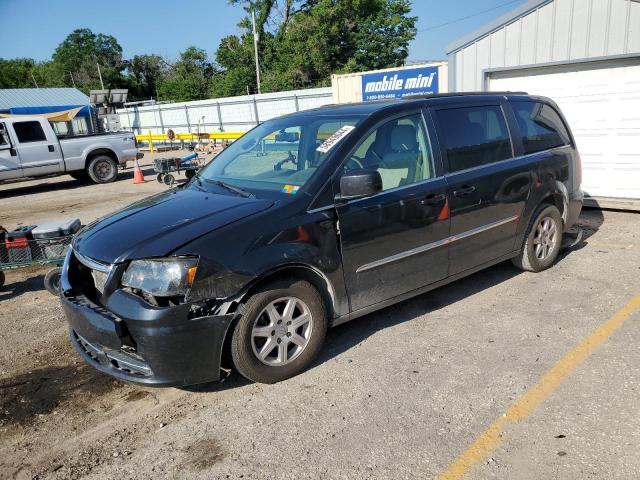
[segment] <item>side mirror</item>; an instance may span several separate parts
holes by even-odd
[[[300,137],[300,136],[298,132],[291,132],[281,131],[275,135],[275,141],[280,142],[285,142],[294,143],[299,141]]]
[[[382,191],[382,179],[380,174],[377,170],[363,169],[356,169],[348,172],[343,175],[340,180],[340,191],[339,200],[347,200],[361,198],[369,196]]]

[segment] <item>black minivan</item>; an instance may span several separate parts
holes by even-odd
[[[70,340],[87,363],[116,378],[157,386],[188,385],[219,379],[222,359],[229,359],[237,371],[250,380],[272,384],[306,370],[321,350],[327,329],[509,259],[519,268],[536,272],[550,267],[558,256],[563,234],[574,224],[582,208],[580,159],[568,125],[553,100],[515,93],[452,94],[323,107],[269,120],[250,131],[221,153],[186,184],[138,202],[87,226],[76,236],[66,258],[61,279],[61,300],[70,326]]]

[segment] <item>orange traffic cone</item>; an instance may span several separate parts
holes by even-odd
[[[132,183],[136,184],[145,183],[145,181],[144,176],[138,163],[137,159],[135,160],[134,175],[134,182]]]

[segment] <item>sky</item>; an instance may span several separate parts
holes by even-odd
[[[242,7],[229,5],[226,0],[0,0],[0,58],[30,57],[39,60],[48,60],[55,49],[72,30],[87,27],[95,32],[113,35],[123,48],[125,59],[137,54],[154,53],[173,59],[183,50],[192,45],[205,49],[212,58],[221,38],[239,32],[237,24],[244,14]],[[433,60],[446,59],[446,45],[526,2],[525,0],[413,0],[413,15],[418,17],[417,26],[419,31],[416,38],[410,45],[408,61]],[[448,22],[470,17],[453,24]]]

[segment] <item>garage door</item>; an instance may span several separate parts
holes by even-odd
[[[543,95],[554,99],[562,109],[574,134],[583,163],[583,190],[591,197],[611,197],[623,199],[640,199],[640,64],[640,60],[635,60],[636,65],[612,61],[556,67],[543,67],[525,70],[489,73],[488,88],[493,91],[525,91],[531,94]]]

